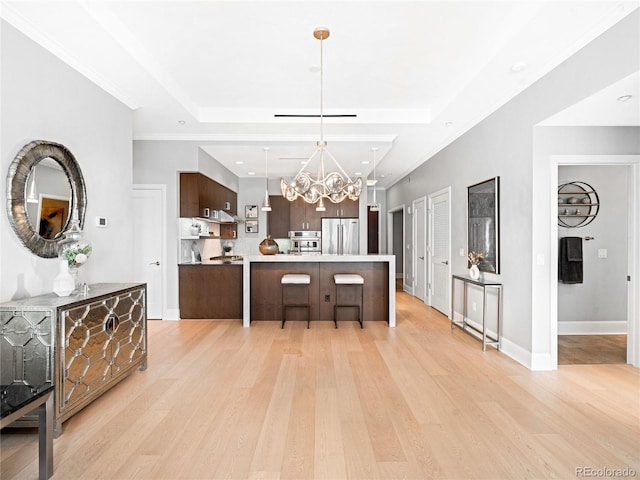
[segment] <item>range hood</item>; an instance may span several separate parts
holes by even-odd
[[[240,218],[236,215],[232,215],[224,210],[213,210],[205,209],[202,216],[196,218],[199,220],[205,221],[213,223],[244,223],[244,219]],[[206,215],[208,212],[208,216]]]

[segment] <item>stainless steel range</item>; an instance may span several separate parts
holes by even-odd
[[[290,253],[299,254],[322,254],[321,237],[321,231],[289,231],[290,245]]]

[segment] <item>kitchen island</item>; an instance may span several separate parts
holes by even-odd
[[[311,279],[309,296],[311,321],[332,321],[335,298],[335,288],[332,276],[337,273],[357,273],[364,277],[364,298],[363,319],[365,323],[369,321],[387,321],[390,327],[396,326],[395,306],[395,255],[251,255],[243,258],[243,327],[249,327],[252,321],[282,320],[282,307],[280,278],[287,273],[305,273],[310,275]],[[306,319],[306,312],[299,312],[299,319],[292,312],[292,320]]]

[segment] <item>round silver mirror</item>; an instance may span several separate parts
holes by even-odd
[[[46,258],[57,257],[57,244],[68,227],[72,212],[77,209],[81,229],[84,223],[86,207],[86,188],[80,168],[73,154],[64,145],[38,140],[25,145],[19,152],[10,166],[7,178],[7,211],[11,225],[23,244],[36,255]]]

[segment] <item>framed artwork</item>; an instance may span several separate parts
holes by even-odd
[[[478,265],[479,271],[500,274],[499,248],[499,176],[487,180],[468,187],[468,252],[474,252],[482,254],[482,259]]]
[[[245,208],[245,217],[246,219],[253,218],[258,218],[258,206],[256,205],[246,205]]]
[[[258,233],[258,220],[246,220],[245,223],[245,232],[248,233]]]

